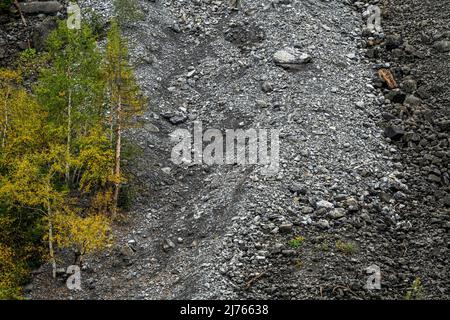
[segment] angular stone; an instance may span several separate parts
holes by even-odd
[[[333,210],[329,213],[329,214],[331,218],[335,219],[339,219],[345,216],[346,212],[346,210],[342,208],[337,208]]]
[[[330,209],[334,208],[334,205],[333,204],[329,202],[324,200],[321,200],[316,203],[316,206],[318,209],[323,208]]]
[[[317,223],[318,226],[324,229],[328,229],[330,226],[330,225],[329,221],[324,219],[320,219]]]
[[[403,91],[404,91],[411,94],[416,90],[417,90],[417,82],[414,80],[412,79],[408,79],[403,81],[402,86]]]
[[[398,89],[393,89],[395,90],[391,90],[385,95],[385,99],[387,99],[394,103],[403,103],[405,100],[406,96],[402,91]]]
[[[428,177],[428,180],[436,183],[440,183],[441,182],[441,178],[438,176],[434,174],[430,174]]]
[[[127,244],[123,246],[119,249],[120,254],[124,257],[130,257],[134,255],[134,250]]]
[[[285,256],[292,256],[296,254],[296,251],[294,250],[282,250],[282,254]]]
[[[263,83],[261,87],[262,89],[265,93],[269,93],[269,92],[273,91],[273,87],[272,84],[266,81],[266,82]]]
[[[256,105],[261,108],[268,108],[270,105],[267,101],[258,99],[259,100],[255,100]]]
[[[388,50],[392,50],[401,46],[403,42],[401,35],[397,34],[394,34],[386,36],[385,43],[385,45]]]
[[[384,132],[384,136],[393,140],[399,140],[403,137],[405,133],[403,129],[399,127],[393,126],[389,126],[385,128]]]
[[[299,52],[296,48],[288,47],[283,49],[276,52],[273,57],[275,64],[288,69],[298,69],[303,65],[312,61],[310,54]]]
[[[450,50],[450,41],[444,40],[436,42],[433,46],[434,49],[440,52],[449,52]]]
[[[413,107],[417,106],[421,104],[421,99],[411,94],[405,98],[404,104]]]
[[[292,223],[286,223],[279,226],[279,232],[282,233],[290,233],[292,231],[293,225]]]
[[[293,184],[288,186],[289,190],[289,191],[298,195],[306,195],[307,193],[307,189],[299,184]]]
[[[167,239],[164,240],[163,246],[163,250],[166,252],[170,250],[171,249],[175,248],[175,245],[172,240],[171,240],[167,238]]]
[[[174,116],[169,119],[170,123],[173,123],[171,124],[176,125],[184,123],[187,119],[187,117],[185,116]]]
[[[354,212],[359,210],[359,205],[358,201],[354,198],[352,197],[348,197],[345,202],[345,206],[346,206],[349,212]]]
[[[442,200],[443,203],[446,207],[450,207],[450,195],[446,195],[448,196],[445,196]]]

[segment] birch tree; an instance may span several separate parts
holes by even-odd
[[[135,80],[132,69],[129,63],[127,47],[124,40],[121,35],[119,26],[115,18],[111,23],[111,27],[108,34],[106,52],[104,64],[104,74],[107,85],[107,93],[109,105],[110,121],[112,129],[112,135],[111,140],[114,147],[114,159],[113,180],[114,184],[113,201],[113,218],[117,213],[118,201],[121,183],[123,179],[121,168],[123,130],[132,124],[133,117],[141,113],[144,103]]]
[[[69,30],[65,23],[60,23],[59,28],[49,36],[48,44],[51,66],[41,72],[36,91],[39,101],[47,110],[54,135],[64,142],[66,146],[65,179],[68,188],[73,184],[76,177],[73,172],[77,169],[72,166],[76,159],[74,155],[79,139],[89,133],[91,127],[100,121],[104,114],[102,107],[102,98],[103,84],[100,67],[101,63],[101,56],[94,37],[87,26],[83,26],[81,30]]]

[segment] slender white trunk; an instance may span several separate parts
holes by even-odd
[[[66,159],[65,176],[67,185],[69,185],[70,179],[70,162],[69,164],[70,154],[71,134],[72,118],[71,120],[72,104],[72,93],[71,89],[69,89],[68,100],[68,113],[67,134],[67,140]]]
[[[50,258],[52,266],[52,274],[53,278],[56,278],[56,262],[53,244],[53,232],[52,215],[50,205],[48,207],[48,217],[49,221],[48,228],[48,241]]]
[[[115,185],[113,199],[113,211],[112,216],[114,220],[117,213],[118,207],[118,202],[120,187],[121,169],[120,165],[121,157],[121,146],[122,124],[122,90],[121,86],[122,78],[121,70],[122,60],[121,47],[119,47],[119,50],[117,62],[117,68],[116,75],[115,79],[117,88],[117,103],[115,113],[116,117],[115,140],[115,162],[114,171]]]
[[[119,93],[118,98],[116,113],[116,121],[117,119],[115,136],[116,140],[115,151],[115,161],[114,172],[115,184],[113,202],[113,218],[115,218],[117,211],[119,193],[120,189],[120,185],[121,169],[120,165],[121,157],[121,134],[122,136],[121,118],[122,106],[120,94]]]

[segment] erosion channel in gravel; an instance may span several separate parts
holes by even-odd
[[[424,298],[444,299],[449,297],[448,243],[449,217],[449,119],[449,1],[370,1],[381,7],[383,34],[365,34],[367,3],[344,0],[329,1],[307,0],[246,0],[236,9],[230,8],[229,0],[158,0],[140,2],[144,18],[127,26],[125,30],[139,82],[150,103],[140,120],[142,127],[127,131],[127,137],[141,149],[132,167],[136,192],[129,219],[115,229],[116,244],[109,252],[88,259],[83,274],[83,291],[68,291],[63,281],[54,282],[47,271],[35,275],[32,298],[123,299],[297,299],[319,298],[334,299],[404,298],[416,278],[421,278]],[[203,129],[277,129],[280,133],[280,166],[277,175],[264,175],[260,165],[173,165],[170,157],[174,144],[169,135],[177,129],[193,129],[194,121],[201,121]],[[110,1],[85,0],[83,10],[92,9],[104,20],[112,13]],[[401,89],[390,90],[378,79],[377,70],[382,67],[391,70]],[[380,287],[367,289],[368,279],[376,269],[381,273]]]

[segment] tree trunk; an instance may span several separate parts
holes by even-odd
[[[49,240],[48,238],[49,251],[52,267],[52,274],[53,278],[56,278],[56,262],[53,244],[53,227],[51,219],[52,217],[50,206],[49,205],[48,210],[49,225],[48,228],[48,234]]]
[[[122,90],[121,86],[122,82],[122,49],[119,44],[119,49],[117,63],[117,67],[115,79],[115,83],[117,87],[117,101],[115,113],[116,118],[115,139],[115,155],[114,178],[114,183],[115,185],[113,199],[113,209],[112,216],[113,220],[116,217],[118,209],[118,202],[120,187],[121,169],[120,165],[121,157],[121,146],[122,124]]]
[[[4,148],[6,144],[6,139],[8,123],[8,114],[5,108],[5,122],[3,127],[2,140],[2,148]]]
[[[122,109],[120,93],[119,92],[116,113],[116,125],[115,136],[116,140],[115,151],[114,182],[115,188],[114,187],[113,205],[113,209],[112,218],[114,219],[117,214],[118,200],[120,188],[121,169],[120,165],[121,157],[121,137],[122,133],[121,120],[121,115]]]
[[[113,117],[114,111],[112,106],[111,105],[110,112],[110,140],[111,148],[113,148],[114,144],[113,145],[114,133],[114,121]]]
[[[78,250],[76,250],[75,253],[74,260],[73,264],[76,265],[80,266],[81,268],[82,264],[82,255],[80,251]]]
[[[69,160],[70,154],[71,134],[71,129],[72,121],[71,117],[72,107],[72,92],[69,88],[68,103],[68,114],[67,135],[67,143],[66,158],[66,162],[65,175],[66,183],[69,187],[70,181],[70,167]]]
[[[4,104],[5,120],[5,122],[3,127],[2,142],[2,148],[4,148],[6,144],[6,138],[8,126],[8,101],[10,93],[9,90],[8,90]]]

